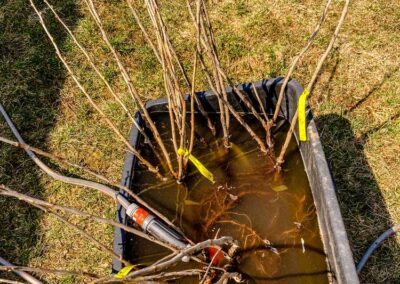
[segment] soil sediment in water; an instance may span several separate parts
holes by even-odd
[[[328,283],[328,275],[326,259],[320,234],[317,217],[311,192],[300,154],[295,141],[291,142],[281,174],[276,174],[273,161],[260,151],[255,143],[241,125],[232,119],[230,127],[230,140],[232,147],[227,151],[223,147],[221,139],[216,140],[207,128],[201,117],[196,116],[196,140],[193,155],[203,163],[215,176],[215,185],[205,178],[190,164],[183,184],[178,184],[174,181],[162,182],[139,165],[136,169],[132,189],[150,204],[165,215],[184,231],[185,235],[196,242],[219,236],[231,236],[239,242],[242,249],[238,258],[237,271],[242,273],[247,283]],[[126,258],[135,264],[149,265],[170,252],[141,238],[128,236],[126,243]],[[153,118],[160,131],[173,160],[176,160],[172,146],[168,112],[153,113]],[[282,119],[273,131],[277,150],[281,148],[288,126]],[[145,143],[141,141],[140,148],[144,156],[156,165],[157,161]],[[245,118],[260,137],[266,136],[259,124],[250,117]],[[174,283],[199,283],[197,278],[175,280]],[[196,267],[190,264],[181,264],[173,269]]]

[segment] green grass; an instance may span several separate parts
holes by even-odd
[[[400,133],[400,109],[399,32],[400,4],[390,0],[375,1],[361,0],[352,2],[349,14],[334,51],[326,62],[311,100],[324,147],[337,185],[339,200],[356,261],[372,241],[391,224],[400,223],[400,161],[398,157]],[[0,99],[29,143],[68,157],[71,161],[80,163],[105,175],[115,182],[119,181],[123,162],[124,148],[88,104],[60,64],[27,1],[21,0],[0,0]],[[213,2],[210,12],[223,64],[235,82],[246,82],[285,74],[292,58],[299,51],[319,17],[323,5],[321,1],[266,1],[225,0]],[[15,200],[0,198],[0,255],[17,264],[79,270],[85,268],[94,272],[106,274],[110,272],[111,258],[50,216],[38,212]],[[50,201],[83,209],[113,219],[115,206],[111,200],[95,192],[64,185],[43,176],[21,151],[0,144],[0,181],[16,189]],[[100,14],[115,46],[120,53],[136,86],[146,99],[164,96],[161,70],[123,1],[96,1]],[[52,1],[79,39],[95,58],[99,68],[133,112],[135,108],[113,61],[94,24],[81,1]],[[112,99],[73,43],[49,15],[49,10],[45,14],[52,31],[69,61],[85,86],[127,136],[130,128],[129,120]],[[361,276],[362,282],[375,283],[392,283],[400,281],[400,237],[386,241],[371,258]],[[193,39],[188,39],[193,31],[184,1],[162,1],[164,15],[172,38],[186,67],[192,65]],[[293,76],[300,82],[306,85],[335,25],[343,1],[334,1],[327,22],[315,44],[301,63]],[[112,247],[113,229],[76,218],[71,218],[98,239]],[[83,280],[45,276],[44,279],[52,283],[75,283]],[[198,78],[197,90],[207,89],[203,78]],[[2,121],[0,127],[1,135],[11,136]],[[79,172],[63,169],[64,173],[83,175]],[[346,111],[357,105],[351,112]]]

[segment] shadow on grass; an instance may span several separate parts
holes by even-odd
[[[363,139],[357,139],[354,134],[350,122],[345,118],[334,113],[316,118],[316,122],[327,159],[329,163],[336,186],[339,201],[346,228],[355,259],[357,262],[370,244],[382,233],[393,225],[385,202],[380,189],[375,179],[372,171],[364,154],[364,147],[367,137]],[[362,283],[395,283],[397,279],[389,277],[397,277],[390,273],[390,267],[396,250],[400,249],[397,244],[387,245],[391,242],[387,240],[373,255],[359,276]]]
[[[395,68],[387,71],[384,75],[382,79],[376,84],[359,100],[351,106],[345,111],[345,115],[350,113],[361,106],[363,104],[372,96],[376,94],[376,92],[380,90],[384,84],[392,78],[400,69],[400,65]]]
[[[0,100],[27,142],[41,148],[46,148],[46,140],[54,125],[59,109],[59,92],[65,78],[65,72],[42,28],[39,24],[38,18],[27,0],[0,0]],[[41,213],[25,204],[10,198],[0,197],[0,256],[17,265],[27,265],[30,259],[41,254],[40,238],[42,233],[38,229]],[[35,165],[27,157],[24,152],[3,144],[0,148],[0,184],[4,184],[16,190],[41,198],[44,191],[39,178],[41,174]],[[78,19],[76,2],[72,0],[50,1],[72,29]],[[58,43],[62,45],[66,37],[47,10],[43,13],[50,30]],[[8,137],[15,140],[2,118],[0,118],[0,135]]]

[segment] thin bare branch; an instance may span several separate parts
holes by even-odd
[[[7,272],[22,271],[31,272],[45,274],[53,274],[61,276],[67,275],[76,276],[80,276],[92,278],[99,278],[101,277],[97,274],[83,271],[73,271],[56,269],[40,268],[31,267],[19,266],[0,266],[0,271],[9,271]]]
[[[143,102],[134,86],[130,77],[126,69],[122,63],[116,51],[110,42],[108,36],[103,27],[102,23],[92,0],[84,0],[92,16],[102,35],[103,39],[107,46],[110,50],[117,64],[125,82],[128,88],[130,94],[133,100],[138,103],[139,107],[144,118],[148,124],[153,135],[157,143],[160,147],[163,154],[168,167],[171,173],[174,177],[178,177],[172,165],[169,154],[153,121],[149,113],[148,112],[144,102]]]
[[[194,103],[196,94],[195,93],[195,80],[197,69],[197,52],[195,52],[194,55],[194,65],[192,78],[190,103],[191,123],[191,129],[189,147],[189,153],[191,153],[193,149],[194,144],[195,132],[195,116]]]
[[[79,216],[93,220],[97,222],[109,225],[120,228],[127,232],[131,233],[140,237],[148,240],[161,246],[165,247],[174,252],[178,251],[171,246],[158,240],[151,236],[143,232],[122,224],[109,219],[90,214],[91,213],[84,212],[77,209],[64,206],[57,205],[14,191],[3,185],[0,185],[0,195],[6,196],[13,197],[33,205],[33,204],[41,206],[55,210],[62,211]]]
[[[106,86],[111,95],[112,95],[124,110],[125,112],[129,117],[133,123],[137,123],[133,116],[130,112],[127,107],[122,101],[120,97],[116,94],[108,82],[96,66],[93,60],[86,50],[79,42],[73,33],[70,29],[60,17],[54,8],[47,0],[43,0],[43,1],[52,12],[54,16],[67,32],[73,41],[76,45],[81,51],[83,53],[87,60],[90,64],[92,68]],[[138,126],[137,125],[138,129],[142,129]]]
[[[266,136],[266,143],[268,147],[272,150],[274,145],[271,135],[271,126],[270,121],[267,114],[264,106],[262,102],[259,94],[254,84],[252,84],[252,87],[257,100],[259,104],[263,114],[267,123]]]
[[[175,252],[170,255],[163,258],[164,261],[159,261],[149,266],[142,269],[130,272],[125,278],[121,279],[121,281],[134,281],[143,276],[148,275],[154,274],[169,268],[179,262],[185,257],[191,257],[198,252],[206,248],[214,246],[219,247],[225,244],[231,244],[234,240],[230,237],[222,237],[218,239],[211,239],[192,245],[185,249],[181,250],[177,253]],[[113,283],[114,279],[110,277],[106,277],[93,282],[94,283]]]
[[[267,114],[264,106],[262,102],[259,94],[257,90],[257,89],[253,83],[252,86],[252,87],[255,95],[258,102],[263,115],[264,115],[264,117],[267,122],[269,121],[268,114]]]
[[[264,143],[257,135],[241,116],[228,101],[223,98],[214,88],[213,84],[209,82],[211,80],[210,76],[207,71],[201,54],[198,54],[201,65],[204,72],[211,88],[214,93],[218,96],[221,102],[229,108],[229,110],[236,119],[246,130],[250,135],[257,143],[259,146],[261,151],[265,153],[269,152]]]
[[[132,2],[134,1],[130,0],[127,0],[127,3],[133,16],[134,16],[135,20],[142,32],[145,38],[145,39],[151,48],[159,63],[161,64],[161,59],[160,55],[157,50],[156,47],[150,37],[141,20],[136,9],[133,7]]]
[[[84,171],[84,172],[97,178],[108,184],[116,187],[126,192],[138,203],[149,210],[153,214],[162,220],[168,225],[173,228],[180,233],[181,230],[176,226],[165,216],[153,207],[149,205],[149,204],[127,187],[111,181],[108,178],[82,166],[74,163],[69,162],[66,158],[62,157],[49,153],[37,148],[31,146],[27,144],[14,141],[8,139],[0,136],[0,141],[4,143],[30,151],[34,152],[39,155],[46,157],[50,159],[67,165],[78,169]]]
[[[127,265],[131,265],[129,261],[125,260],[121,255],[117,255],[115,252],[104,245],[87,233],[76,225],[72,223],[62,216],[56,212],[50,209],[46,209],[45,207],[35,204],[31,204],[35,207],[45,212],[47,212],[51,214],[57,219],[75,230],[81,235],[95,244],[99,250],[105,252],[114,258],[120,261],[124,264]]]
[[[217,97],[220,111],[220,121],[222,129],[224,146],[228,149],[230,147],[229,138],[229,132],[230,116],[228,107],[222,103],[222,101],[218,98],[223,97],[227,101],[228,101],[224,83],[216,67],[219,63],[219,60],[214,42],[213,34],[211,25],[208,20],[208,15],[203,1],[200,0],[196,2],[196,16],[194,16],[189,3],[188,7],[194,23],[195,23],[197,34],[197,53],[202,54],[204,49],[211,63],[211,72],[212,77],[208,78],[209,85],[214,91],[218,93]],[[204,59],[202,67],[203,69],[207,69]]]
[[[275,123],[278,117],[280,110],[280,108],[286,88],[286,87],[291,76],[294,71],[297,64],[303,57],[307,51],[308,51],[319,32],[321,27],[325,20],[327,12],[331,3],[331,0],[327,0],[322,14],[319,21],[315,27],[314,31],[313,32],[310,36],[307,42],[307,43],[299,53],[293,60],[288,72],[285,77],[281,88],[275,108],[274,114],[271,123]]]
[[[24,271],[14,270],[13,272],[26,281],[31,284],[42,284],[44,283],[30,274]],[[7,266],[14,266],[13,264],[1,257],[0,258],[0,265]]]
[[[69,177],[62,175],[55,171],[50,168],[37,157],[35,153],[28,149],[24,149],[27,154],[38,167],[44,172],[54,179],[65,183],[79,186],[94,189],[99,191],[107,195],[117,201],[123,206],[127,208],[130,204],[125,197],[108,186],[103,184],[79,178]],[[0,112],[3,116],[7,124],[14,135],[17,139],[20,144],[25,144],[25,142],[12,121],[8,114],[0,102]]]
[[[137,277],[134,281],[138,283],[142,283],[148,281],[170,281],[182,278],[193,276],[198,276],[200,277],[204,272],[203,270],[199,269],[191,269],[189,270],[185,270],[172,272],[168,272],[160,273],[155,275],[151,275],[147,276]]]
[[[331,38],[330,42],[325,51],[318,61],[317,66],[307,87],[311,94],[313,90],[315,82],[324,63],[329,54],[332,49],[335,42],[338,36],[340,29],[343,24],[347,14],[350,0],[345,0],[345,2],[340,18],[333,34]],[[292,119],[290,128],[288,132],[283,146],[282,147],[279,157],[278,157],[276,166],[279,171],[281,166],[284,162],[284,157],[292,137],[294,129],[297,124],[298,114],[297,109]]]
[[[159,154],[155,147],[146,133],[143,128],[139,125],[137,121],[128,109],[121,99],[114,91],[107,80],[105,78],[96,66],[93,60],[86,50],[79,42],[75,36],[69,28],[65,23],[60,17],[54,8],[51,4],[49,4],[47,0],[43,0],[50,9],[55,17],[60,23],[71,37],[73,41],[85,56],[87,60],[95,72],[106,86],[109,92],[124,110],[132,122],[142,135],[161,163],[162,163],[162,159]]]
[[[159,8],[156,1],[150,0],[146,0],[145,3],[149,15],[155,32],[156,33],[158,53],[160,54],[161,63],[163,72],[164,86],[168,99],[168,105],[170,117],[172,138],[178,163],[178,182],[184,177],[183,169],[183,157],[177,154],[178,148],[187,148],[186,133],[186,102],[184,98],[184,94],[181,89],[174,65],[174,55],[177,57],[170,42],[166,27],[159,11]],[[179,134],[179,142],[174,130],[177,129]],[[176,128],[175,126],[173,122],[176,122]]]
[[[244,120],[237,115],[231,112],[233,108],[228,105],[229,103],[226,91],[225,90],[224,81],[228,82],[228,83],[250,111],[261,123],[264,129],[269,133],[270,129],[267,122],[268,117],[262,118],[244,93],[237,88],[226,74],[222,68],[218,57],[214,39],[212,29],[207,10],[206,5],[203,0],[198,0],[196,7],[196,17],[194,16],[189,3],[187,1],[188,8],[192,18],[195,23],[198,34],[198,42],[197,49],[199,54],[201,54],[203,48],[212,64],[212,80],[210,75],[206,75],[207,79],[212,90],[219,98],[220,115],[221,115],[220,119],[224,135],[224,143],[228,146],[229,113],[233,114],[236,119],[243,125]],[[252,130],[250,134],[257,142],[264,151],[268,152],[264,144]],[[202,60],[202,70],[208,74],[206,65],[203,58]],[[250,128],[244,125],[248,132]],[[268,142],[271,139],[267,139]]]
[[[261,117],[248,98],[247,95],[237,88],[230,78],[226,75],[225,71],[218,65],[217,64],[217,69],[218,67],[219,71],[222,76],[229,84],[234,91],[245,104],[246,106],[261,124],[267,132],[268,129],[267,122]]]
[[[111,129],[112,129],[122,143],[123,143],[127,146],[129,150],[133,152],[140,162],[144,164],[150,171],[156,174],[158,178],[164,179],[164,177],[160,174],[158,169],[149,162],[133,147],[130,144],[104,112],[96,103],[87,92],[86,90],[79,81],[75,74],[61,53],[59,48],[51,34],[48,29],[41,14],[38,10],[33,1],[29,0],[36,14],[38,15],[40,23],[47,35],[53,46],[55,50],[57,55],[78,87],[86,97],[92,106],[102,117]]]
[[[0,283],[15,284],[24,284],[23,282],[15,281],[7,279],[1,278],[0,279]]]
[[[161,65],[162,65],[161,58],[159,51],[156,49],[155,45],[151,39],[140,18],[137,11],[132,4],[132,0],[127,0],[128,5],[134,17],[136,22],[139,26],[141,30],[144,35],[147,42],[152,49],[154,54]],[[180,70],[187,85],[188,89],[192,89],[192,85],[190,81],[186,71],[175,50],[168,36],[165,40],[172,55]],[[216,131],[214,126],[208,114],[205,110],[199,98],[195,95],[194,99],[197,105],[199,111],[206,120],[207,121],[207,125],[210,130],[215,137]]]
[[[218,239],[212,239],[201,242],[187,248],[183,250],[172,258],[162,263],[152,266],[147,267],[140,270],[131,272],[125,279],[127,280],[134,279],[140,276],[147,275],[151,273],[155,273],[161,271],[170,267],[181,260],[185,256],[190,256],[208,247],[215,246],[223,246],[221,245],[232,243],[233,239],[230,237],[222,237]]]

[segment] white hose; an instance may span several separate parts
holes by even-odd
[[[55,179],[69,184],[81,186],[90,188],[98,190],[118,201],[125,209],[131,204],[126,199],[126,198],[116,191],[109,187],[105,185],[95,182],[85,180],[81,179],[64,176],[56,172],[51,169],[40,160],[30,149],[24,148],[25,151],[32,160],[46,173],[50,176]],[[6,122],[16,138],[20,144],[26,144],[22,137],[15,126],[0,102],[0,111],[5,119]]]
[[[118,201],[127,210],[129,206],[139,208],[139,206],[134,203],[130,203],[122,194],[105,185],[98,183],[81,179],[64,176],[54,171],[48,167],[37,157],[35,153],[28,148],[24,148],[25,151],[34,162],[46,173],[53,178],[66,183],[90,188],[98,190]],[[183,248],[187,246],[186,242],[181,239],[180,234],[177,233],[172,229],[160,222],[152,222],[150,226],[146,226],[143,228],[145,232],[148,232],[158,239],[179,248]],[[0,111],[5,119],[9,127],[20,144],[26,144],[22,137],[0,102]],[[136,222],[135,218],[131,215],[127,215],[131,218]],[[149,216],[154,217],[150,214]]]

